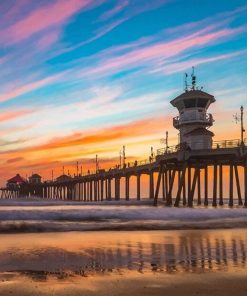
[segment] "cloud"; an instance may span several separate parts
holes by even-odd
[[[91,130],[87,132],[83,132],[70,135],[65,137],[55,138],[51,140],[45,144],[37,146],[20,149],[12,151],[4,151],[0,154],[21,154],[26,155],[33,152],[36,152],[73,147],[89,145],[91,148],[96,144],[103,143],[107,143],[108,146],[111,141],[115,142],[117,139],[119,143],[125,139],[136,139],[136,137],[148,136],[147,127],[150,132],[150,134],[154,134],[158,131],[163,130],[162,122],[166,122],[168,120],[165,118],[158,117],[154,118],[148,118],[127,123],[128,124],[116,125],[111,127],[99,129],[95,130],[96,131]]]
[[[22,157],[17,157],[15,158],[9,159],[5,162],[8,164],[10,164],[22,161],[23,160],[25,159]]]
[[[96,23],[104,21],[106,22],[109,19],[118,14],[124,10],[125,13],[118,18],[116,17],[113,21],[94,31],[94,35],[88,39],[81,42],[73,46],[68,47],[61,50],[56,53],[55,56],[58,56],[75,50],[85,45],[97,40],[112,31],[119,26],[125,22],[139,14],[156,9],[164,5],[171,0],[162,0],[153,2],[147,1],[136,1],[130,2],[127,0],[125,1],[121,1],[113,8],[107,11],[100,16]],[[128,8],[127,10],[124,8]]]
[[[58,0],[53,3],[39,7],[30,12],[27,16],[13,24],[3,31],[1,33],[1,37],[2,41],[6,44],[14,44],[20,42],[29,38],[35,34],[53,28],[57,28],[64,24],[67,20],[82,9],[84,9],[94,5],[100,1],[84,0]]]
[[[118,3],[116,3],[118,4],[111,9],[105,12],[100,16],[99,20],[102,21],[109,20],[107,19],[111,18],[119,13],[123,10],[129,5],[129,1],[127,0],[123,1],[122,1]]]
[[[56,30],[49,32],[41,37],[41,38],[37,40],[36,45],[37,49],[41,51],[44,50],[48,49],[50,47],[59,40],[60,34],[59,30]]]
[[[153,73],[162,72],[166,74],[166,75],[171,74],[178,72],[180,72],[186,70],[192,66],[198,66],[202,64],[210,63],[223,60],[230,59],[234,57],[240,56],[247,53],[247,50],[242,50],[240,51],[239,51],[227,54],[217,55],[219,56],[208,57],[202,58],[204,57],[199,58],[189,59],[185,61],[181,62],[169,63],[165,64],[160,67],[158,67],[151,72]]]
[[[6,178],[19,171],[26,175],[27,170],[34,170],[39,171],[46,179],[49,175],[52,168],[56,174],[60,174],[62,165],[67,165],[66,170],[74,171],[76,159],[83,163],[83,171],[94,168],[94,163],[93,159],[96,153],[99,155],[101,166],[108,168],[115,165],[117,161],[119,149],[123,144],[127,145],[128,161],[133,161],[136,154],[143,159],[143,147],[149,147],[154,144],[154,139],[157,138],[159,139],[163,133],[164,128],[170,124],[171,118],[159,117],[147,118],[130,122],[125,124],[116,125],[106,128],[100,128],[72,134],[51,140],[44,144],[25,148],[5,151],[1,151],[0,163],[2,170],[5,170],[6,161],[1,164],[1,160],[9,159],[6,169],[8,168]],[[149,148],[146,152],[149,153]]]
[[[48,85],[55,81],[57,81],[60,77],[61,79],[62,74],[59,74],[38,80],[35,81],[13,89],[6,92],[0,95],[0,102],[4,102],[17,97],[35,90]]]
[[[13,145],[20,144],[24,143],[28,140],[24,139],[18,139],[16,140],[8,141],[0,140],[0,146],[2,146],[0,147]]]
[[[221,40],[225,38],[229,38],[246,30],[245,26],[233,29],[229,28],[203,34],[199,31],[193,34],[175,39],[171,41],[166,42],[162,42],[155,44],[147,46],[142,47],[117,57],[111,57],[100,62],[96,66],[89,69],[85,73],[92,75],[107,75],[111,74],[128,69],[140,66],[151,66],[155,63],[159,62],[178,55],[187,51],[191,49],[195,50],[197,48],[208,45],[213,43],[217,43]]]
[[[19,117],[21,117],[29,114],[33,111],[31,110],[20,110],[16,111],[5,111],[4,113],[0,113],[0,123],[3,122],[18,118]]]

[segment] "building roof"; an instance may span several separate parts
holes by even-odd
[[[175,107],[176,107],[176,103],[181,100],[185,100],[195,98],[204,98],[209,99],[211,103],[215,102],[215,100],[214,96],[205,92],[201,90],[188,90],[190,91],[186,91],[172,100],[171,101],[170,103]]]
[[[71,179],[71,176],[69,176],[64,174],[56,178],[56,181],[66,181]]]
[[[9,183],[13,183],[20,184],[27,183],[27,180],[19,175],[18,173],[16,176],[12,178],[7,181]]]
[[[38,174],[31,174],[33,175],[28,178],[43,178]]]
[[[185,134],[184,136],[197,135],[207,135],[214,136],[214,133],[205,128],[197,128]]]

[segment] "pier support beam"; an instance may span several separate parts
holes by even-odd
[[[125,199],[128,200],[129,200],[129,188],[130,176],[127,175],[125,178]]]
[[[163,170],[162,172],[162,199],[165,200],[166,199],[166,195],[165,186],[166,186],[165,183],[165,175]]]
[[[188,184],[187,187],[187,193],[188,199],[189,201],[189,197],[191,196],[191,169],[190,165],[188,165],[188,169],[187,184]]]
[[[218,185],[217,177],[218,173],[217,175],[217,163],[215,163],[214,166],[213,181],[213,202],[212,204],[215,208],[217,205],[217,183]]]
[[[223,199],[223,167],[221,163],[219,166],[219,205],[223,206],[222,205],[224,204]]]
[[[140,182],[141,175],[139,174],[137,174],[136,179],[137,177],[136,181],[137,179],[137,200],[140,200],[140,197],[141,193],[140,195],[141,191]]]
[[[169,188],[166,204],[167,206],[171,206],[172,204],[172,194],[174,181],[175,179],[176,171],[174,168],[171,175],[171,173],[169,173]],[[169,172],[171,172],[170,169]]]
[[[89,197],[90,201],[92,201],[93,195],[93,185],[91,179],[89,182]]]
[[[241,191],[239,179],[238,167],[236,164],[234,167],[235,175],[236,183],[238,198],[238,205],[243,205],[243,203],[241,195]]]
[[[229,207],[233,207],[233,165],[231,162],[229,169],[230,169],[229,176],[229,204],[228,202]]]
[[[97,187],[98,183],[97,185],[98,181],[96,180],[94,180],[94,201],[97,201],[98,199],[98,185]]]
[[[121,178],[117,177],[115,179],[115,200],[120,200],[120,179]]]
[[[245,197],[244,206],[247,207],[247,161],[245,161],[244,168],[244,193]]]
[[[149,195],[150,199],[153,199],[154,197],[154,178],[153,171],[150,171],[149,176]]]
[[[183,205],[184,207],[187,203],[186,194],[186,173],[187,167],[186,165],[185,172],[183,182]]]
[[[198,194],[197,199],[198,197],[197,204],[200,205],[201,205],[201,170],[202,169],[198,168],[198,173],[197,188]]]
[[[157,182],[155,192],[154,201],[153,205],[154,203],[154,206],[157,206],[159,193],[160,185],[163,173],[163,165],[161,162],[160,167],[160,169],[159,170]]]
[[[179,172],[178,177],[179,175],[178,184],[178,189],[176,199],[174,205],[176,207],[178,207],[180,203],[181,195],[183,187],[184,189],[185,183],[185,177],[187,164],[186,163],[183,165],[182,172],[183,173]]]
[[[104,179],[101,179],[100,182],[100,198],[102,202],[104,199]]]
[[[86,180],[83,184],[84,188],[83,193],[83,200],[86,201],[87,199],[87,184]]]
[[[194,172],[193,180],[190,192],[190,196],[188,198],[188,205],[189,207],[193,207],[193,202],[194,196],[196,185],[196,184],[198,181],[199,172],[200,168],[197,166],[196,165]]]
[[[204,205],[207,206],[208,206],[208,166],[206,165],[204,169]]]
[[[107,189],[108,193],[107,191],[108,194],[107,196],[109,201],[110,199],[111,201],[112,196],[111,195],[111,178],[109,178],[107,184],[108,182]]]

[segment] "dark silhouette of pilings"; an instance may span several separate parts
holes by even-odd
[[[247,207],[247,147],[240,147],[206,151],[181,151],[174,153],[158,155],[155,162],[147,163],[125,167],[120,169],[118,168],[107,171],[102,170],[94,174],[90,174],[82,176],[77,176],[65,182],[58,181],[46,182],[39,184],[25,184],[18,188],[1,188],[0,198],[13,198],[37,196],[41,198],[50,199],[75,201],[94,202],[113,199],[117,201],[121,199],[129,200],[134,197],[130,195],[130,188],[136,186],[136,194],[135,199],[142,200],[142,187],[141,178],[145,175],[148,179],[148,196],[156,206],[159,201],[167,206],[187,206],[191,207],[195,205],[202,206],[220,206],[227,205],[230,207],[237,205]]]

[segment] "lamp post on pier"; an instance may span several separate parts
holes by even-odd
[[[123,155],[123,165],[124,169],[126,165],[126,162],[125,164],[126,159],[125,146],[123,146],[122,157]]]
[[[245,130],[243,120],[244,111],[244,107],[242,105],[240,108],[240,115],[236,113],[237,114],[233,115],[234,118],[236,123],[240,122],[241,136],[241,145],[245,144],[244,143],[244,134]]]
[[[121,169],[122,165],[122,151],[120,151],[119,154],[119,169]]]
[[[160,142],[163,144],[165,144],[165,153],[169,152],[168,151],[169,146],[168,145],[168,131],[166,131],[166,137],[161,139]]]

